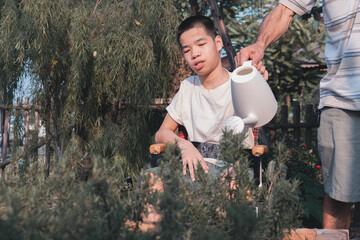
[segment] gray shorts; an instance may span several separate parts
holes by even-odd
[[[360,154],[356,151],[360,149],[360,111],[352,111],[325,107],[327,108],[322,109],[321,116],[320,126],[318,130],[318,147],[320,156],[322,163],[322,168],[325,191],[333,199],[344,202],[356,202],[360,201]]]

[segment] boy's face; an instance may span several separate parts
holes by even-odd
[[[184,57],[187,63],[196,74],[201,75],[207,75],[211,73],[221,62],[220,54],[219,52],[222,48],[223,44],[220,36],[216,36],[214,40],[206,31],[204,27],[199,26],[190,29],[182,33],[179,40]]]

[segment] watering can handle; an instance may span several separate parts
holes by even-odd
[[[247,60],[249,61],[245,61],[242,66],[245,67],[251,67],[252,63],[252,60]]]

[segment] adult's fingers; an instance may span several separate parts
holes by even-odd
[[[255,65],[253,64],[260,73],[262,73],[261,70],[264,69],[264,70],[266,69],[262,67],[264,67],[262,63],[262,61],[259,62]]]
[[[237,67],[241,66],[244,62],[250,59],[251,59],[251,52],[249,48],[244,48],[240,50],[241,51],[237,53],[234,59],[235,59],[235,61],[236,67]]]
[[[244,48],[240,50],[240,59],[239,66],[240,66],[246,61],[253,59],[253,55],[250,48],[248,47],[249,48]]]
[[[253,54],[252,57],[252,65],[256,67],[259,72],[261,70],[259,69],[263,66],[262,63],[262,58],[257,54]]]
[[[266,69],[263,75],[264,78],[267,82],[268,78],[268,72]]]
[[[266,66],[261,66],[260,71],[261,74],[264,74],[266,70],[265,67]]]
[[[236,68],[242,65],[245,61],[252,60],[252,64],[256,67],[261,60],[261,56],[257,53],[255,48],[252,47],[254,46],[250,46],[242,49],[238,52],[234,59],[235,59]]]
[[[251,45],[240,50],[240,55],[239,64],[242,65],[244,61],[251,59],[252,61],[252,65],[254,65],[256,67],[261,61],[264,55],[264,49],[262,49],[260,45],[255,43],[256,44]]]
[[[235,59],[235,61],[236,67],[237,67],[241,66],[244,61],[244,60],[242,61],[243,58],[246,58],[245,54],[247,54],[247,52],[241,52],[241,51],[237,53],[234,59]],[[247,57],[249,57],[248,55]]]
[[[268,80],[268,72],[265,67],[262,63],[262,61],[260,61],[256,67],[257,69],[264,78],[266,80]]]

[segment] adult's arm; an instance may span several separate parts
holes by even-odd
[[[295,14],[292,10],[281,4],[280,4],[272,10],[270,12],[265,18],[263,22],[260,27],[259,33],[256,41],[254,44],[244,48],[240,50],[237,54],[235,58],[236,66],[242,65],[244,61],[252,59],[252,63],[259,71],[262,66],[261,61],[263,58],[265,49],[272,43],[279,39],[288,29]]]
[[[168,113],[158,131],[157,131],[155,135],[155,141],[158,143],[169,143],[173,144],[177,143],[181,151],[181,155],[183,164],[183,175],[186,175],[186,168],[188,167],[190,174],[191,180],[195,181],[195,170],[196,170],[199,162],[206,173],[208,172],[208,167],[202,156],[199,151],[195,148],[191,142],[179,137],[175,132],[179,125],[175,120],[174,121]]]

